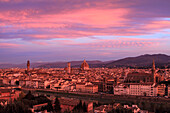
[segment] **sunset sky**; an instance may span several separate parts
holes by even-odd
[[[101,61],[113,60],[131,56],[135,56],[145,54],[154,54],[161,53],[170,55],[170,0],[0,0],[0,63],[22,63],[29,59],[31,62],[58,61],[85,60],[103,60]]]

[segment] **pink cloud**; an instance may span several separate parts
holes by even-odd
[[[21,45],[20,44],[8,43],[0,43],[0,47],[3,48],[7,48],[20,47]]]
[[[93,48],[133,48],[140,47],[144,48],[149,47],[155,47],[160,45],[161,41],[161,39],[155,40],[147,39],[143,39],[127,38],[116,38],[116,39],[100,40],[96,40],[90,43],[80,43],[75,45],[83,46],[87,46]]]
[[[77,23],[83,23],[88,25],[92,25],[94,27],[107,27],[112,26],[116,27],[117,26],[123,26],[123,21],[126,21],[127,19],[123,17],[129,13],[129,10],[127,9],[119,8],[117,9],[86,9],[78,10],[74,12],[62,15],[63,14],[59,15],[56,16],[61,17],[62,21],[72,22]],[[50,15],[46,17],[48,18],[52,17],[50,16]]]
[[[147,29],[156,30],[169,29],[170,29],[170,21],[160,20],[156,21],[152,21],[151,23],[145,25],[144,27]]]
[[[17,3],[18,2],[22,2],[24,0],[0,0],[0,2],[13,2]]]
[[[127,4],[121,2],[117,0],[113,2],[108,0],[105,2],[101,1],[97,1],[89,2],[90,1],[83,2],[77,1],[76,4],[71,4],[71,6],[67,8],[67,7],[62,10],[60,5],[59,7],[56,3],[67,4],[60,0],[58,2],[54,1],[49,2],[56,4],[58,7],[47,7],[43,0],[39,0],[35,3],[44,3],[38,8],[34,8],[34,7],[18,9],[1,11],[0,16],[0,20],[3,21],[3,24],[0,24],[3,28],[3,34],[6,30],[6,33],[13,31],[13,38],[23,38],[27,37],[31,39],[29,40],[36,39],[40,39],[63,38],[77,38],[89,36],[100,35],[105,36],[109,35],[116,36],[132,36],[143,35],[156,32],[165,29],[169,28],[170,22],[168,21],[163,21],[151,19],[148,21],[143,21],[146,19],[140,18],[135,15],[139,13],[132,8],[126,6],[131,5],[135,5],[141,2],[131,2]],[[16,33],[16,31],[26,31],[30,29],[34,31],[39,31],[33,35],[28,34]],[[7,28],[3,25],[9,25],[12,27]],[[60,9],[62,11],[57,11]],[[31,0],[32,4],[33,0]],[[19,0],[14,0],[17,1]]]
[[[0,0],[0,2],[9,2],[11,0]]]
[[[31,41],[31,43],[39,45],[43,45],[44,46],[49,45],[49,44],[45,42],[35,41]]]
[[[63,23],[80,23],[84,24],[91,25],[94,27],[98,27],[119,26],[123,26],[123,21],[126,21],[127,19],[123,17],[129,13],[129,9],[117,8],[119,9],[97,9],[93,8],[95,9],[87,9],[77,10],[73,12],[69,12],[61,14],[38,14],[40,12],[36,10],[32,10],[14,11],[1,12],[0,17],[3,20],[7,20],[12,23],[10,24],[18,24],[18,22],[20,22],[22,27],[24,26],[32,28],[32,27],[36,27],[39,28],[39,27],[43,28],[47,26],[58,27],[58,25],[54,23],[60,23],[59,27],[67,25]],[[34,14],[37,14],[37,15],[34,16]],[[40,16],[37,16],[38,15]]]
[[[37,45],[48,46],[57,46],[55,45],[59,46],[68,45],[75,44],[77,43],[72,40],[53,40],[45,41],[39,40],[37,41],[29,41],[32,43]]]

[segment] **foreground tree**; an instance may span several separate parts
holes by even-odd
[[[60,112],[61,110],[60,103],[58,99],[58,97],[56,97],[54,105],[54,108],[55,112]]]
[[[29,91],[28,94],[27,93],[23,99],[34,100],[35,99],[34,95],[31,94],[31,91]]]
[[[4,108],[0,103],[0,113],[4,113]]]
[[[82,102],[81,99],[79,103],[79,104],[75,106],[72,112],[75,113],[84,113]]]
[[[12,104],[8,104],[4,109],[5,113],[32,113],[28,108],[28,106],[27,106],[21,102],[19,101],[17,101]]]
[[[23,91],[18,95],[20,96],[16,99],[19,101],[21,101],[26,95]]]
[[[49,112],[53,111],[53,107],[50,101],[47,106],[47,112]]]
[[[83,106],[83,111],[86,112],[87,112],[87,106],[84,101]]]

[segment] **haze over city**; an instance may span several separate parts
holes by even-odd
[[[170,55],[170,12],[169,14],[170,6],[170,0],[127,0],[76,0],[49,0],[51,1],[43,0],[0,0],[0,63],[21,63],[26,62],[29,58],[32,62],[45,61],[60,61],[83,60],[83,59],[90,60],[103,60],[101,61],[113,60],[123,58],[130,56],[136,56],[144,54],[153,54],[160,53]]]

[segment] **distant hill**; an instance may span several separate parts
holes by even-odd
[[[166,66],[170,65],[170,56],[163,54],[154,54],[152,55],[146,54],[144,55],[143,55],[135,57],[129,57],[122,59],[114,61],[105,65],[107,67],[123,67],[121,66],[126,67],[151,67],[152,65],[153,60],[155,61],[156,65],[156,66],[160,67],[162,66]]]
[[[38,67],[47,68],[63,68],[67,66],[67,62],[56,62],[52,63],[49,63],[38,66]],[[80,67],[83,62],[84,61],[70,61],[72,67]],[[101,61],[95,60],[93,61],[87,61],[89,65],[97,64],[101,64],[103,62]]]
[[[67,62],[47,62],[37,63],[33,62],[32,64],[31,62],[31,68],[63,68],[67,66]],[[22,63],[24,64],[0,64],[0,68],[26,68],[26,63]],[[80,67],[83,62],[84,61],[70,61],[72,67]],[[94,60],[92,61],[87,61],[90,66],[96,64],[97,65],[98,64],[102,64],[103,62],[98,60]]]
[[[170,56],[163,54],[154,54],[152,55],[146,54],[144,55],[143,55],[135,57],[129,57],[122,59],[121,59],[114,61],[107,61],[103,62],[98,60],[88,61],[87,62],[91,68],[104,67],[112,68],[115,67],[150,67],[152,66],[153,58],[155,62],[157,67],[161,67],[168,66],[170,67]],[[67,62],[43,62],[41,63],[31,63],[31,68],[37,68],[35,67],[42,68],[63,68],[67,66]],[[17,68],[15,67],[22,68],[26,68],[26,63],[22,63],[24,64],[0,64],[0,68]],[[80,67],[83,61],[70,61],[72,67]]]
[[[0,64],[0,67],[1,69],[6,68],[26,68],[27,67],[26,63],[21,63],[23,64]],[[34,68],[44,64],[46,64],[46,62],[42,63],[31,63],[31,67]]]

